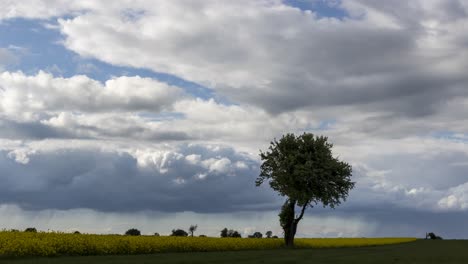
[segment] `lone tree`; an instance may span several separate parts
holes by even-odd
[[[125,235],[134,236],[140,236],[141,234],[141,232],[137,229],[133,228],[128,230],[127,230],[125,234]]]
[[[192,225],[189,227],[189,231],[191,235],[192,238],[194,236],[194,232],[195,232],[198,226],[196,225]]]
[[[285,246],[294,247],[294,239],[299,221],[303,218],[305,210],[308,206],[312,207],[320,203],[325,207],[334,208],[347,198],[348,193],[354,186],[354,182],[351,181],[352,167],[348,164],[333,157],[331,149],[333,145],[327,141],[328,137],[314,135],[310,133],[305,133],[299,136],[292,134],[283,135],[278,142],[275,138],[270,144],[269,150],[265,152],[259,151],[262,162],[260,174],[256,181],[257,187],[267,181],[271,188],[287,198],[281,209],[279,216],[281,225],[284,231]],[[300,214],[296,215],[296,205],[299,209]]]
[[[267,238],[271,238],[273,233],[271,232],[273,231],[267,231],[265,234]]]

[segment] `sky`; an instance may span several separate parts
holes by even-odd
[[[131,228],[138,228],[144,234],[170,234],[170,230],[198,224],[198,233],[217,237],[223,227],[238,230],[245,236],[256,231],[282,235],[277,216],[284,199],[267,186],[255,187],[260,165],[259,151],[267,149],[271,140],[286,133],[326,135],[333,144],[334,155],[351,164],[356,185],[345,202],[335,209],[316,207],[308,209],[298,228],[298,237],[359,237],[398,236],[424,237],[427,231],[446,238],[468,238],[468,36],[468,1],[462,0],[241,0],[237,1],[193,0],[162,1],[136,0],[103,1],[29,0],[20,1],[0,0],[0,201],[0,228],[19,229],[34,226],[40,230],[75,231],[94,233],[122,233]]]

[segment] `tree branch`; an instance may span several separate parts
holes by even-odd
[[[295,219],[295,222],[298,223],[303,217],[305,210],[309,203],[305,203],[302,208],[301,211],[301,212],[298,218]]]

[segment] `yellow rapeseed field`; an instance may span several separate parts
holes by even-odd
[[[145,254],[165,252],[223,251],[265,249],[274,249],[283,247],[284,243],[282,239],[265,238],[261,239],[249,238],[219,238],[201,237],[139,236],[104,235],[53,233],[41,232],[37,233],[27,232],[16,232],[2,231],[0,235],[0,256],[48,256],[71,255]],[[296,245],[301,248],[324,247],[347,247],[370,246],[410,242],[417,239],[413,238],[301,238],[295,240]]]

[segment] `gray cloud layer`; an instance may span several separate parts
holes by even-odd
[[[263,188],[256,188],[254,182],[258,169],[258,164],[229,148],[212,150],[202,146],[186,146],[174,152],[150,152],[138,158],[127,153],[105,152],[93,149],[63,149],[50,152],[46,151],[18,152],[1,152],[0,159],[1,174],[0,179],[2,183],[0,200],[7,203],[16,203],[27,209],[45,209],[50,208],[59,209],[90,208],[102,211],[130,211],[151,210],[169,212],[189,211],[202,212],[227,212],[247,210],[266,210],[278,206],[270,192]]]
[[[279,1],[241,1],[220,5],[209,0],[186,6],[180,1],[149,6],[142,2],[139,7],[148,12],[134,21],[123,20],[116,6],[104,10],[97,6],[90,7],[92,11],[74,18],[59,21],[65,40],[66,47],[85,56],[91,56],[110,63],[149,68],[178,75],[188,79],[206,84],[235,101],[260,106],[275,114],[304,107],[321,108],[325,106],[355,105],[369,106],[371,111],[387,111],[411,117],[418,117],[433,114],[439,104],[458,96],[466,96],[465,86],[468,80],[462,69],[466,68],[466,58],[467,43],[458,30],[467,23],[467,17],[463,15],[466,6],[454,0],[442,5],[441,1],[415,1],[411,7],[404,1],[397,1],[390,6],[370,1],[343,2],[343,6],[356,15],[342,21],[334,19],[319,19],[315,14],[282,5]],[[184,20],[172,15],[182,13]],[[455,13],[457,2],[461,11]],[[143,29],[135,32],[135,26]],[[430,21],[435,18],[436,24]]]
[[[104,84],[83,75],[63,79],[44,72],[31,75],[3,71],[0,75],[0,203],[12,203],[31,210],[88,208],[109,212],[151,210],[168,212],[193,211],[201,213],[259,210],[264,212],[280,206],[282,200],[269,190],[254,188],[253,181],[258,172],[258,149],[264,149],[271,139],[287,132],[327,134],[335,144],[335,153],[352,164],[357,186],[338,213],[340,220],[350,216],[364,219],[343,234],[368,234],[362,226],[374,226],[371,234],[392,235],[442,230],[455,238],[468,209],[467,142],[468,136],[468,79],[465,72],[468,65],[468,2],[453,0],[378,1],[364,0],[343,0],[339,4],[349,15],[343,19],[330,18],[289,6],[280,1],[118,1],[110,2],[58,1],[16,1],[0,11],[0,20],[17,17],[46,19],[57,16],[56,28],[63,36],[63,46],[81,56],[115,64],[168,73],[206,86],[235,104],[227,105],[215,101],[198,99],[179,88],[150,78],[132,77],[115,77]],[[10,52],[0,48],[0,65],[11,60]],[[333,227],[329,234],[340,234],[343,230]]]

